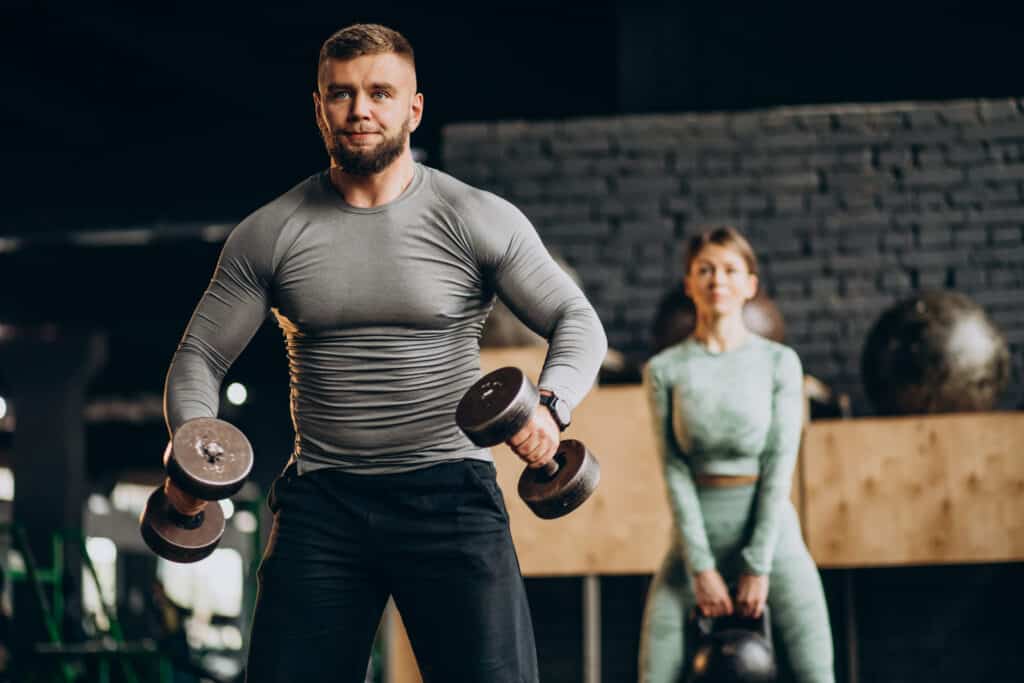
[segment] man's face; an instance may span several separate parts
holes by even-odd
[[[398,158],[408,147],[410,133],[418,127],[422,115],[423,95],[416,92],[416,75],[412,64],[405,58],[393,53],[362,56],[347,60],[327,59],[319,75],[318,92],[314,94],[317,123],[330,156],[345,172],[355,175],[371,175],[382,171]]]

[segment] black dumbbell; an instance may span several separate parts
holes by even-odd
[[[766,605],[760,618],[743,617],[737,614],[712,618],[700,615],[696,608],[691,612],[688,631],[692,642],[696,643],[685,680],[688,683],[774,683],[778,675],[771,635],[769,609]]]
[[[456,410],[456,423],[477,446],[490,447],[508,440],[527,424],[539,403],[539,391],[520,369],[512,367],[504,367],[487,374],[475,383],[462,398]],[[560,442],[555,458],[542,468],[526,468],[518,480],[518,494],[538,517],[552,519],[566,515],[586,501],[597,487],[600,477],[600,465],[593,455],[580,441],[565,440]]]
[[[175,432],[165,451],[164,464],[169,480],[190,496],[209,502],[228,498],[240,490],[252,468],[253,456],[251,445],[242,432],[228,423],[214,418],[197,418],[182,424]],[[225,519],[219,504],[208,505],[196,513],[179,511],[172,505],[165,492],[165,487],[161,486],[152,493],[140,519],[140,528],[143,539],[154,552],[168,560],[185,563],[198,561],[213,553],[225,530]]]

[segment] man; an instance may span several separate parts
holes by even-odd
[[[248,681],[361,681],[376,628],[388,595],[395,597],[426,681],[495,683],[537,681],[535,645],[525,592],[489,450],[476,448],[453,422],[456,403],[479,375],[479,335],[495,294],[551,344],[539,385],[542,391],[573,408],[591,387],[606,349],[606,338],[592,306],[547,253],[526,217],[504,200],[413,162],[408,139],[423,116],[423,96],[417,93],[413,49],[402,35],[380,25],[353,25],[328,38],[321,51],[313,107],[332,165],[246,218],[227,239],[216,270],[172,362],[166,386],[166,417],[172,431],[188,419],[217,414],[220,380],[272,309],[283,331],[288,354],[295,447],[290,464],[274,484],[269,501],[276,518],[263,562],[248,665]],[[532,468],[552,459],[560,436],[552,411],[542,404],[509,445]],[[197,504],[178,490],[168,491],[179,510]]]

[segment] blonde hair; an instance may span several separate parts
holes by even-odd
[[[756,255],[750,243],[740,231],[731,226],[720,226],[692,236],[688,242],[684,264],[687,275],[693,263],[699,254],[707,245],[712,244],[733,249],[737,253],[743,258],[750,274],[758,275],[758,263]]]

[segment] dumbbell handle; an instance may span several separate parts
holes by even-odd
[[[554,478],[558,471],[559,471],[560,467],[553,457],[552,460],[549,461],[541,468],[545,475],[550,478]]]
[[[554,478],[555,476],[561,468],[561,466],[558,461],[558,457],[562,452],[562,442],[560,442],[554,457],[543,466],[540,468],[545,475],[549,478]]]
[[[540,468],[545,475],[549,478],[554,478],[561,468],[557,457],[562,453],[562,442],[560,442],[554,457],[543,466]]]
[[[165,494],[172,507],[183,516],[188,517],[193,517],[201,512],[207,505],[208,501],[196,498],[186,493],[173,483],[169,476],[164,481],[163,486]]]

